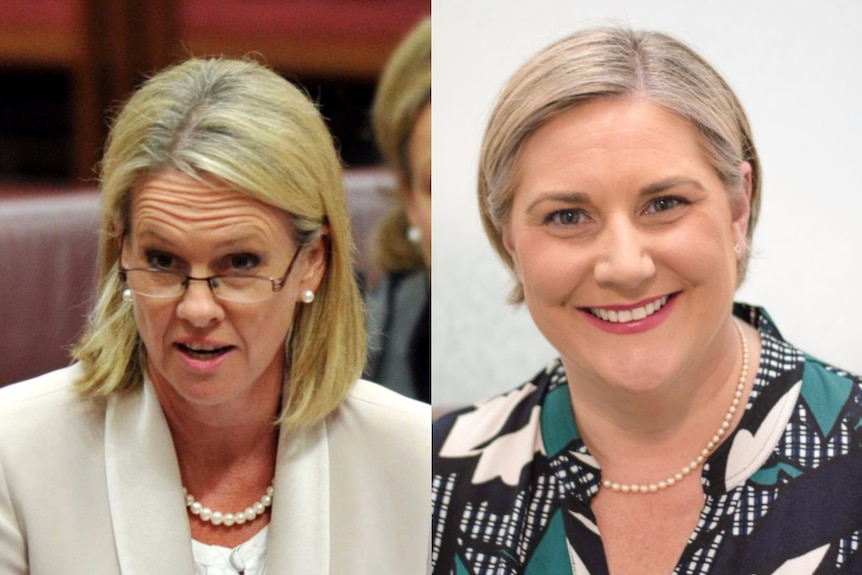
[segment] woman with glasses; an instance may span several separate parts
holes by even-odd
[[[237,573],[417,573],[425,571],[428,544],[427,495],[430,491],[430,412],[428,407],[358,379],[365,359],[364,315],[351,264],[351,238],[339,160],[320,114],[301,92],[273,72],[251,61],[191,60],[153,77],[134,95],[114,122],[101,169],[103,209],[99,294],[86,331],[74,352],[77,364],[1,391],[0,396],[0,574]]]

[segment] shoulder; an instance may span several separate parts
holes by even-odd
[[[345,401],[339,410],[364,420],[369,419],[369,424],[384,426],[397,425],[417,425],[429,428],[431,419],[431,405],[408,398],[378,384],[360,379],[354,384]]]
[[[434,454],[445,457],[451,454],[444,447],[463,440],[475,443],[483,443],[498,437],[538,425],[538,419],[544,399],[549,392],[565,384],[565,375],[559,360],[555,360],[538,373],[535,377],[510,391],[473,405],[448,413],[433,423]]]
[[[28,493],[45,488],[60,475],[67,482],[74,482],[76,477],[90,475],[104,457],[105,402],[80,397],[73,384],[81,372],[77,366],[72,366],[0,389],[0,465],[8,483]]]
[[[104,410],[104,405],[96,401],[82,398],[74,388],[74,382],[82,374],[77,364],[28,380],[0,388],[0,443],[12,437],[24,437],[30,430],[48,433],[51,429],[64,428],[77,421],[86,422],[98,417]]]
[[[809,355],[805,355],[800,396],[814,420],[821,428],[821,432],[827,437],[837,432],[835,424],[842,420],[847,429],[858,429],[862,420],[862,377],[819,360]]]
[[[422,449],[426,458],[430,444],[431,410],[430,405],[403,396],[375,383],[359,379],[353,386],[346,399],[327,419],[327,425],[336,437],[351,441],[361,442],[365,439],[375,439],[384,440],[388,444],[397,444],[406,449]]]
[[[4,409],[10,406],[37,400],[41,397],[49,397],[64,393],[71,388],[75,379],[81,374],[78,364],[47,373],[31,379],[8,385],[0,389],[0,409]]]
[[[394,497],[394,493],[377,487],[385,485],[399,493],[414,505],[421,505],[421,516],[427,523],[428,498],[431,476],[431,414],[430,405],[409,399],[371,382],[358,380],[346,399],[325,421],[330,462],[335,481],[348,476],[352,486],[342,488],[351,490],[364,485],[365,499]]]

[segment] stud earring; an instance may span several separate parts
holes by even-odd
[[[742,253],[742,247],[737,242],[734,247],[734,252],[738,255]]]
[[[132,301],[132,294],[131,290],[127,288],[122,293],[122,298],[124,302],[131,303]]]
[[[302,303],[309,304],[313,302],[315,298],[315,295],[313,291],[309,289],[307,289],[302,292],[301,297]]]
[[[422,237],[422,233],[421,229],[415,226],[410,226],[407,231],[407,236],[408,240],[412,243],[417,244],[421,241]]]

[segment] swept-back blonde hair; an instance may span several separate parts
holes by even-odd
[[[401,185],[409,188],[412,180],[408,150],[408,142],[418,117],[430,100],[431,96],[431,18],[426,18],[408,34],[390,58],[386,65],[377,88],[372,113],[376,139],[386,162],[397,174]],[[378,229],[374,244],[374,258],[384,272],[403,271],[423,268],[424,262],[421,247],[407,240],[406,234],[409,224],[401,194],[393,194],[393,207]]]
[[[241,193],[285,211],[291,216],[299,244],[311,242],[328,226],[326,272],[313,305],[298,305],[285,347],[283,409],[278,422],[289,427],[318,422],[342,401],[365,362],[364,309],[353,274],[350,223],[343,188],[341,165],[329,133],[317,109],[302,92],[274,72],[253,61],[222,59],[192,59],[157,74],[137,91],[114,121],[100,171],[103,210],[98,297],[85,334],[74,352],[85,373],[76,385],[83,395],[101,397],[142,385],[146,354],[128,303],[120,297],[125,286],[118,277],[119,249],[118,235],[129,226],[132,191],[147,177],[169,168],[197,178],[214,177]]]
[[[510,270],[514,271],[513,260],[503,245],[502,230],[510,216],[514,192],[518,185],[518,164],[521,150],[528,137],[558,115],[582,103],[600,98],[638,96],[657,103],[691,124],[700,135],[703,148],[732,200],[742,193],[744,184],[740,164],[746,160],[751,166],[751,194],[747,236],[749,247],[759,214],[761,179],[760,166],[746,114],[734,93],[717,72],[695,52],[680,42],[662,33],[608,27],[580,31],[552,44],[528,60],[512,77],[503,90],[491,115],[481,150],[478,184],[478,196],[484,228],[493,246]],[[524,298],[523,287],[513,272],[516,285],[509,300],[519,304]],[[738,284],[743,281],[750,256],[747,251],[738,263]]]

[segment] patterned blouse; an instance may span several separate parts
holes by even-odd
[[[705,502],[695,529],[677,563],[674,574],[784,575],[862,573],[862,379],[811,358],[784,341],[764,309],[737,304],[734,313],[760,329],[762,343],[761,362],[740,426],[707,458],[701,473]],[[601,470],[581,439],[574,420],[564,369],[557,360],[526,384],[509,393],[441,418],[434,427],[432,570],[433,574],[530,575],[550,574],[607,575],[608,569],[600,535],[589,503],[599,490]]]

